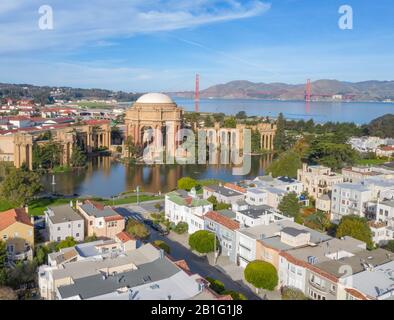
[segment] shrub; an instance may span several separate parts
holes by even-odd
[[[307,300],[308,298],[304,295],[302,291],[294,287],[283,287],[281,291],[282,299],[285,300]]]
[[[212,252],[214,251],[214,247],[215,239],[216,235],[214,233],[204,230],[199,230],[192,234],[189,238],[189,244],[192,250],[194,250],[200,253],[207,253]]]
[[[183,234],[187,232],[188,230],[188,224],[185,222],[179,222],[174,228],[174,232],[176,232],[178,234]]]
[[[163,250],[168,254],[170,254],[170,246],[168,244],[161,240],[155,240],[153,243],[153,245]]]
[[[270,290],[270,291],[274,290],[278,283],[278,277],[277,272],[274,266],[267,262],[259,260],[251,261],[247,266],[244,271],[244,275],[247,282],[248,282],[257,288],[262,289]]]
[[[148,237],[150,234],[149,230],[147,229],[145,225],[133,219],[129,219],[129,220],[126,226],[126,231],[130,234],[137,238],[143,239]]]
[[[220,281],[216,279],[214,279],[210,277],[206,277],[206,279],[210,284],[210,288],[214,291],[219,294],[221,294],[225,291],[225,287],[223,283]]]
[[[238,292],[231,290],[226,290],[221,293],[223,295],[229,295],[231,296],[233,300],[247,300],[247,298],[242,294]]]

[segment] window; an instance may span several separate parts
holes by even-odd
[[[79,233],[76,233],[76,237],[79,237]]]
[[[59,227],[57,227],[57,231],[60,231],[62,229]]]
[[[81,224],[78,224],[78,228],[82,227],[81,226]]]
[[[3,236],[4,241],[5,240],[9,237],[5,234]]]

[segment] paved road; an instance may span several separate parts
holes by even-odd
[[[171,247],[171,255],[175,260],[179,260],[183,259],[187,262],[190,269],[193,273],[197,273],[203,277],[210,277],[222,281],[227,289],[236,291],[242,293],[250,300],[255,300],[260,299],[251,289],[240,282],[235,281],[215,267],[209,264],[206,257],[202,257],[198,256],[191,251],[183,244],[176,240],[177,235],[172,233],[167,236],[162,236],[152,229],[151,230],[151,235],[149,241],[162,240],[166,242]],[[142,222],[143,218],[148,218],[149,213],[156,210],[150,210],[150,205],[145,203],[140,205],[123,205],[116,208],[119,213],[126,217],[130,217]]]

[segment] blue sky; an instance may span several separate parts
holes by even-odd
[[[304,83],[306,79],[336,79],[348,81],[381,80],[393,80],[394,68],[394,6],[392,0],[270,0],[111,0],[81,0],[75,1],[45,0],[1,0],[0,5],[0,82],[27,83],[42,85],[63,85],[88,88],[95,87],[131,91],[160,91],[193,90],[195,73],[201,73],[201,88],[234,80],[248,80],[258,82]],[[54,29],[42,31],[38,27],[39,14],[37,9],[43,4],[51,5],[54,13]],[[338,26],[339,15],[338,10],[342,4],[352,5],[354,13],[354,30],[341,30]]]

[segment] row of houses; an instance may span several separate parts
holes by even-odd
[[[80,244],[74,247],[63,249],[59,252],[50,254],[48,258],[49,264],[40,266],[38,273],[38,281],[41,298],[49,300],[231,300],[231,296],[217,294],[209,288],[209,283],[200,275],[191,273],[185,260],[174,261],[161,250],[150,244],[144,244],[137,247],[135,241],[125,232],[114,240],[103,240]]]
[[[125,229],[125,221],[124,217],[115,211],[112,207],[103,205],[97,202],[89,200],[82,201],[77,201],[74,206],[72,200],[69,204],[53,207],[48,207],[45,213],[45,223],[49,241],[54,241],[58,242],[64,240],[68,237],[72,237],[77,241],[83,241],[86,237],[93,236],[109,238],[113,239]]]
[[[366,184],[364,177],[358,179],[354,172],[344,175],[333,173],[327,168],[320,166],[304,166],[299,172],[301,181],[282,177],[275,179],[269,176],[259,177],[251,181],[244,181],[238,185],[228,184],[203,187],[203,194],[199,196],[196,192],[175,191],[165,197],[165,213],[167,218],[174,222],[195,220],[194,216],[198,216],[198,223],[189,228],[189,234],[199,230],[207,230],[215,233],[220,245],[221,255],[228,256],[231,262],[244,268],[250,261],[261,260],[269,262],[277,268],[279,279],[279,287],[290,286],[301,290],[307,297],[317,300],[356,299],[392,299],[394,282],[392,278],[394,254],[382,249],[368,251],[364,242],[348,237],[338,239],[296,223],[290,218],[278,211],[276,202],[270,202],[270,187],[283,191],[277,199],[291,191],[299,195],[299,202],[305,201],[301,196],[306,189],[327,196],[329,203],[327,212],[331,211],[331,193],[333,198],[333,203],[347,204],[343,198],[338,199],[333,195],[342,194],[342,185],[355,187],[359,184]],[[391,194],[394,184],[387,175],[381,172],[377,174],[360,172],[359,174],[368,176],[369,193],[387,200],[376,201],[376,207],[369,210],[378,213],[377,223],[383,224],[392,218],[394,202],[386,199]],[[205,200],[213,196],[220,202],[230,205],[230,209],[215,211]],[[344,193],[350,199],[359,198],[363,201],[371,198]],[[344,182],[344,176],[357,182]],[[174,205],[174,194],[178,198]],[[345,214],[354,214],[353,210]],[[177,220],[173,220],[175,211]]]

